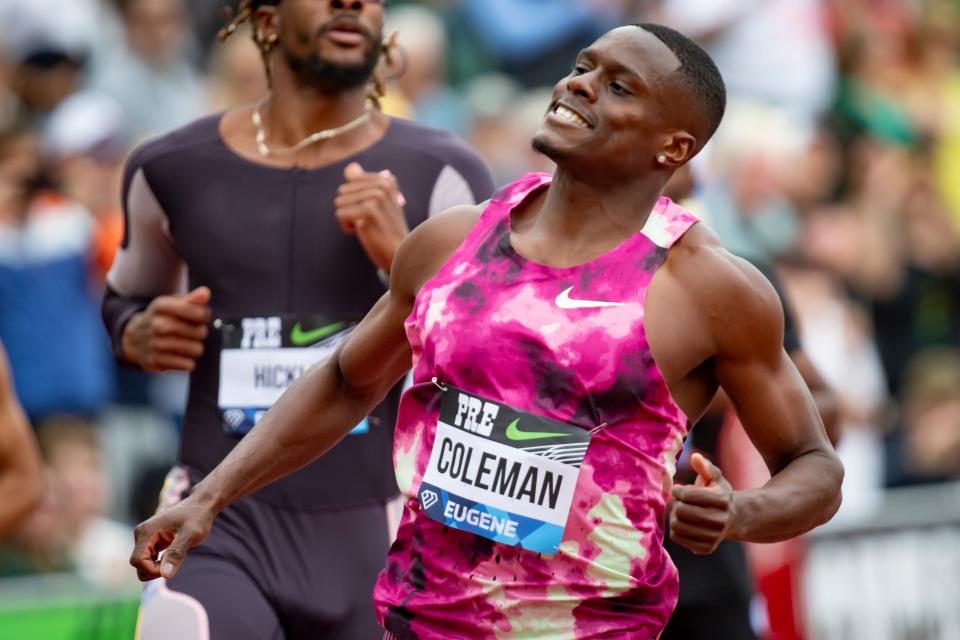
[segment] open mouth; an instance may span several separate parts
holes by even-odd
[[[348,46],[355,46],[367,42],[367,35],[364,29],[353,20],[340,20],[329,24],[325,30],[325,35],[331,40],[339,45]]]
[[[579,113],[573,109],[563,104],[558,103],[554,108],[552,113],[559,118],[581,128],[588,129],[592,127],[588,121]]]

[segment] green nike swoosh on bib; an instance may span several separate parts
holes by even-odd
[[[505,433],[507,439],[515,441],[521,441],[565,436],[569,434],[561,433],[543,432],[523,431],[518,428],[519,419],[516,419],[507,426]]]
[[[304,331],[301,327],[299,321],[291,331],[290,338],[291,343],[295,346],[305,346],[310,345],[339,331],[347,325],[346,321],[335,323],[309,331]]]

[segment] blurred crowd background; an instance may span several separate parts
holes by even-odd
[[[668,24],[699,40],[714,57],[727,82],[730,105],[717,137],[693,166],[690,207],[719,233],[731,252],[775,263],[797,320],[806,352],[839,397],[841,437],[838,448],[848,470],[838,525],[846,536],[866,535],[899,487],[955,483],[960,472],[960,0],[394,0],[389,4],[387,34],[397,31],[401,54],[393,62],[383,110],[456,132],[487,158],[500,184],[551,165],[528,144],[544,114],[553,83],[568,72],[577,51],[613,25],[645,21]],[[36,430],[48,471],[47,498],[14,538],[0,546],[0,579],[41,573],[70,574],[99,589],[134,588],[135,576],[126,564],[133,524],[152,512],[164,473],[173,461],[186,382],[182,376],[141,374],[114,365],[98,312],[104,277],[123,234],[118,186],[125,157],[136,144],[208,113],[262,100],[267,90],[259,53],[243,32],[221,44],[216,39],[226,0],[0,0],[0,338],[8,350],[18,395]],[[832,634],[816,609],[818,595],[795,585],[817,554],[792,554],[790,622],[771,607],[764,618],[771,637],[859,637],[855,632]],[[960,623],[956,618],[863,637],[958,638]],[[958,522],[957,500],[945,507],[928,488],[912,489],[906,506],[943,514],[936,527]],[[864,589],[817,565],[815,578],[841,592]],[[960,577],[960,552],[941,558]],[[953,612],[960,611],[959,577],[953,582]],[[753,565],[763,571],[763,551]]]

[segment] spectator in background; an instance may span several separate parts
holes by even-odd
[[[21,520],[40,501],[42,494],[42,482],[39,455],[27,421],[14,393],[13,385],[3,346],[0,342],[0,540],[4,539],[19,525]]]
[[[385,33],[390,34],[396,32],[399,54],[394,85],[409,106],[409,117],[429,126],[448,130],[464,136],[468,133],[470,116],[469,105],[460,94],[446,84],[446,60],[448,56],[448,39],[442,20],[429,8],[408,4],[390,11],[385,26]]]
[[[764,260],[791,250],[797,242],[800,226],[798,211],[784,190],[784,180],[790,174],[810,143],[810,137],[793,126],[791,118],[783,111],[767,105],[739,101],[730,104],[724,119],[701,166],[705,165],[703,187],[698,197],[703,211],[693,208],[703,215],[731,252],[747,259]]]
[[[94,236],[94,257],[99,278],[103,281],[123,237],[123,216],[116,198],[121,189],[123,163],[127,149],[121,107],[110,97],[90,92],[83,92],[72,95],[53,112],[44,132],[43,151],[52,180],[64,196],[84,206],[93,216],[95,225]]]
[[[656,0],[653,21],[660,21],[699,41],[715,60],[726,82],[731,100],[750,100],[787,110],[797,126],[811,130],[820,116],[830,107],[835,84],[835,59],[827,31],[826,6],[822,0]]]
[[[884,374],[868,314],[851,300],[836,275],[801,258],[779,264],[782,279],[788,295],[795,302],[801,338],[810,359],[836,394],[838,401],[838,429],[841,434],[836,450],[847,469],[843,484],[844,502],[836,517],[843,519],[862,516],[876,506],[884,482],[882,437],[888,425],[883,418],[889,402]]]
[[[914,480],[960,480],[960,381],[960,348],[935,348],[921,352],[912,360],[907,372],[904,398],[905,420],[903,471]]]
[[[54,419],[41,426],[38,437],[46,468],[47,490],[42,504],[22,522],[8,545],[0,549],[0,577],[34,573],[75,572],[92,586],[109,588],[131,583],[134,578],[127,569],[126,552],[132,532],[130,528],[107,519],[104,514],[108,490],[101,462],[94,424],[74,419]]]
[[[67,550],[67,543],[64,532],[60,529],[60,513],[64,507],[62,495],[56,489],[50,478],[49,471],[45,469],[44,478],[46,488],[38,505],[29,515],[21,521],[7,542],[0,546],[0,578],[9,578],[37,574],[70,572],[73,568]]]
[[[32,27],[24,26],[27,32],[19,34],[5,34],[5,38],[9,38],[7,45],[7,56],[10,60],[9,83],[11,101],[8,109],[12,116],[32,126],[41,127],[52,110],[81,85],[86,57],[85,52],[72,45],[51,28],[40,23]]]
[[[400,50],[397,63],[396,78],[393,84],[408,105],[410,117],[426,125],[465,135],[469,127],[470,115],[467,103],[460,94],[446,84],[448,48],[447,34],[442,20],[429,8],[411,5],[391,9],[384,27],[384,33],[397,33],[397,44]]]
[[[44,424],[39,432],[38,437],[52,487],[57,494],[57,516],[59,535],[63,536],[66,557],[71,567],[89,583],[107,587],[133,583],[135,579],[127,569],[127,548],[133,530],[104,517],[109,491],[102,463],[95,424],[75,419],[55,419]]]
[[[469,139],[471,144],[484,158],[491,167],[497,184],[504,184],[512,181],[528,170],[526,153],[517,153],[523,142],[516,139],[511,120],[512,113],[521,92],[521,87],[507,75],[498,73],[488,73],[473,79],[467,87],[465,93],[473,116]]]
[[[847,196],[835,206],[810,216],[806,233],[806,249],[811,258],[840,276],[863,299],[869,302],[871,318],[876,328],[880,354],[891,394],[899,397],[909,360],[922,349],[938,346],[960,346],[960,236],[950,222],[946,207],[938,197],[930,179],[929,158],[924,162],[924,152],[913,152],[861,137],[852,155]]]
[[[552,88],[523,90],[508,77],[500,74],[487,74],[476,79],[468,86],[466,95],[474,115],[470,138],[471,143],[485,158],[493,169],[497,183],[507,183],[515,180],[527,171],[552,171],[554,164],[547,157],[534,151],[529,142],[542,122],[545,110],[543,105],[551,103]]]
[[[116,0],[124,26],[125,42],[110,54],[103,57],[91,71],[90,87],[114,98],[121,105],[130,136],[135,140],[165,132],[189,122],[206,111],[208,99],[202,77],[190,61],[190,34],[183,0]]]
[[[49,186],[42,166],[38,138],[29,130],[15,128],[0,134],[0,338],[7,346],[18,395],[30,419],[36,423],[58,414],[96,416],[109,400],[112,368],[108,345],[98,319],[94,278],[91,271],[94,221],[84,207],[65,198]]]
[[[570,72],[568,60],[573,59],[580,48],[588,44],[602,33],[623,22],[622,7],[619,3],[606,0],[555,0],[548,2],[541,0],[457,0],[456,4],[463,13],[467,23],[498,62],[502,71],[506,71],[527,87],[552,86],[556,79]]]

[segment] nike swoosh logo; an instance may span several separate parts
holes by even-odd
[[[298,347],[310,345],[337,332],[346,327],[347,323],[343,322],[334,323],[323,327],[308,331],[303,330],[299,321],[294,327],[290,335],[290,340],[293,345]]]
[[[564,433],[538,432],[528,431],[523,431],[518,428],[519,419],[516,419],[508,425],[505,434],[507,439],[514,441],[522,441],[545,438],[560,437],[568,435]]]
[[[626,303],[620,302],[615,302],[573,299],[569,296],[574,287],[570,287],[557,296],[556,301],[556,305],[562,309],[578,309],[601,308],[622,306]]]

